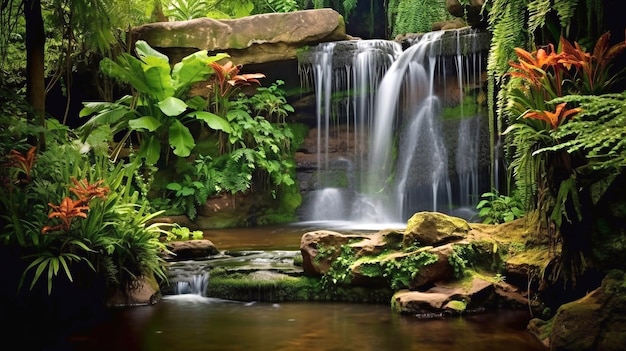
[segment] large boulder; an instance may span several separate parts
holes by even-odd
[[[403,246],[408,247],[415,245],[439,245],[464,239],[467,235],[471,228],[466,220],[437,212],[418,212],[408,220],[404,238]]]
[[[474,278],[470,285],[464,284],[441,285],[435,286],[423,292],[416,291],[402,290],[396,292],[392,298],[392,309],[396,312],[403,314],[410,314],[422,316],[429,316],[445,314],[456,314],[486,305],[487,301],[495,298],[494,289],[495,285],[480,278]]]
[[[360,241],[368,237],[360,235],[347,235],[332,231],[326,230],[320,230],[303,234],[301,238],[300,250],[303,258],[303,269],[305,274],[313,276],[320,276],[327,273],[330,269],[332,262],[340,256],[342,246],[347,245],[352,241]]]
[[[528,328],[533,333],[552,350],[566,350],[570,351],[595,350],[615,351],[624,349],[626,342],[626,274],[622,271],[616,270],[608,274],[602,282],[601,286],[582,298],[560,306],[553,318],[547,321],[536,319],[531,320]]]
[[[270,13],[244,17],[237,19],[220,20],[208,18],[201,18],[184,21],[151,23],[132,28],[129,34],[131,42],[143,40],[153,47],[167,54],[174,63],[187,55],[198,50],[206,50],[210,53],[223,52],[230,54],[233,62],[240,64],[259,63],[295,59],[299,48],[323,42],[349,39],[347,38],[343,16],[331,9],[317,9],[283,13]]]
[[[200,258],[204,259],[210,256],[216,255],[220,253],[216,246],[210,240],[204,239],[195,239],[191,240],[177,241],[168,242],[166,245],[168,249],[172,252],[173,256],[167,258],[178,260],[196,259]]]

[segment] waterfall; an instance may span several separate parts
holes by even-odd
[[[206,296],[206,290],[208,285],[209,279],[209,275],[206,271],[202,273],[194,274],[187,277],[183,280],[176,281],[173,287],[173,291],[174,295],[187,294],[193,294],[202,296]]]
[[[450,213],[459,208],[473,208],[484,185],[480,160],[484,152],[483,120],[472,92],[482,85],[481,76],[484,58],[473,37],[476,31],[438,31],[427,33],[415,40],[403,52],[399,43],[381,40],[346,41],[321,44],[311,50],[307,58],[299,57],[301,77],[311,75],[316,96],[318,177],[316,188],[308,198],[307,220],[343,220],[365,223],[393,223],[406,221],[413,213],[424,210]]]
[[[209,272],[210,267],[206,261],[175,261],[168,264],[168,285],[163,287],[163,295],[193,295],[206,296],[208,284],[209,284]]]

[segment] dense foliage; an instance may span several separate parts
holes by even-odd
[[[166,279],[160,253],[165,252],[165,246],[158,240],[165,228],[157,224],[148,224],[158,213],[149,212],[147,203],[139,197],[132,184],[134,165],[111,162],[106,155],[96,149],[89,150],[74,137],[72,131],[53,120],[49,120],[45,128],[33,125],[20,118],[2,118],[2,142],[0,149],[2,167],[0,193],[0,244],[8,246],[18,246],[29,264],[22,279],[28,278],[25,284],[32,289],[40,280],[46,281],[48,294],[52,290],[54,282],[60,274],[72,282],[82,262],[91,268],[95,274],[103,276],[111,289],[119,287],[123,290],[131,288],[137,278],[155,278]],[[25,141],[29,138],[45,133],[47,142],[45,149],[38,149]]]

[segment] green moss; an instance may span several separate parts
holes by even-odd
[[[337,286],[332,289],[328,289],[323,286],[319,278],[299,276],[298,277],[284,276],[276,279],[266,280],[251,279],[249,273],[231,272],[225,269],[221,268],[210,271],[211,278],[206,292],[209,297],[243,301],[275,302],[298,301],[334,301],[368,303],[388,303],[393,291],[384,288],[378,289],[344,286]]]
[[[515,265],[524,264],[530,266],[539,267],[543,267],[549,262],[550,258],[550,253],[548,247],[536,247],[532,248],[528,248],[524,251],[520,253],[511,256],[505,261]]]
[[[367,277],[382,277],[383,275],[383,269],[379,263],[380,262],[374,261],[370,261],[372,262],[365,262],[360,264],[359,267],[359,272],[363,275]]]
[[[467,302],[466,301],[452,300],[453,301],[449,301],[446,305],[446,307],[456,311],[458,312],[462,312],[466,310],[467,306]]]
[[[311,292],[316,290],[317,280],[311,278],[301,277],[286,277],[268,280],[261,280],[251,279],[248,275],[235,273],[236,274],[212,276],[207,289],[207,295],[211,297],[234,300],[243,301],[276,302],[289,301],[307,301],[312,299]]]
[[[303,266],[303,257],[301,253],[294,255],[293,262],[294,266]]]

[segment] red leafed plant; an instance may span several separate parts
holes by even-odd
[[[101,186],[104,180],[100,180],[91,185],[86,179],[78,180],[72,176],[71,181],[75,184],[68,189],[78,197],[75,201],[69,197],[65,197],[59,206],[51,203],[47,204],[53,209],[48,215],[48,219],[57,218],[61,220],[61,224],[53,226],[45,226],[41,229],[44,234],[52,231],[61,230],[66,232],[70,230],[73,219],[77,217],[87,218],[87,212],[89,209],[89,201],[96,197],[105,198],[109,191],[109,187]]]
[[[33,146],[24,154],[13,149],[10,152],[8,156],[8,161],[6,166],[17,169],[22,174],[17,177],[17,181],[21,183],[29,183],[31,179],[31,172],[36,160],[36,148],[37,147]]]
[[[104,180],[99,180],[93,184],[88,183],[87,179],[78,180],[72,176],[71,180],[75,186],[69,188],[70,192],[74,194],[80,199],[87,201],[87,202],[95,197],[104,198],[106,197],[110,190],[108,186],[101,186]]]
[[[73,200],[68,197],[66,197],[62,200],[60,205],[55,205],[51,203],[47,204],[54,210],[48,214],[48,219],[57,218],[61,219],[61,224],[54,226],[44,226],[42,230],[44,234],[48,232],[58,230],[69,231],[71,228],[72,220],[77,217],[87,218],[87,211],[89,210],[89,206],[84,204],[84,199]]]

